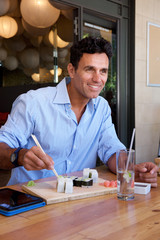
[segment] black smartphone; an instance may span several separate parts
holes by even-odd
[[[2,188],[4,189],[0,189],[0,214],[2,214],[6,216],[10,216],[23,212],[40,207],[41,207],[47,204],[45,202],[42,198],[30,195],[23,192],[18,191],[8,188]]]

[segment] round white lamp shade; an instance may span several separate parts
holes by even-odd
[[[20,55],[20,58],[21,62],[25,68],[33,69],[39,66],[39,53],[36,49],[30,48],[26,48],[25,51],[24,49]]]
[[[14,36],[17,32],[18,28],[17,22],[11,17],[7,16],[3,16],[1,17],[0,18],[0,35],[5,38],[10,38]]]
[[[57,9],[50,4],[48,0],[22,0],[21,3],[20,7],[22,15],[22,16],[26,22],[32,26],[40,28],[45,28],[50,26],[54,24],[57,20],[60,14],[60,10]]]
[[[34,73],[31,75],[32,79],[36,82],[39,82],[40,80],[40,74],[38,73]]]
[[[4,62],[4,66],[9,70],[11,71],[16,69],[18,66],[18,61],[16,57],[14,56],[8,56]]]
[[[66,47],[69,43],[64,41],[57,35],[57,47],[62,48]],[[49,38],[49,42],[55,47],[54,38],[54,33],[52,29],[49,33],[48,38]]]
[[[0,16],[5,15],[8,11],[10,7],[10,0],[0,0]]]
[[[63,48],[68,46],[69,44],[69,42],[63,41],[57,34],[57,44],[59,48]]]
[[[1,47],[0,48],[0,61],[4,61],[7,57],[7,50],[5,48]]]

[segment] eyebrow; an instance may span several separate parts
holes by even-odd
[[[84,69],[91,68],[95,68],[91,65],[88,65],[84,67]]]
[[[95,67],[91,65],[88,65],[84,67],[84,70],[89,68],[93,69],[91,68],[95,69]],[[108,71],[108,68],[101,68],[100,71],[104,70],[107,71]]]

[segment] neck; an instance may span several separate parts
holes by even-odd
[[[71,104],[71,108],[74,112],[76,116],[78,122],[79,122],[84,112],[85,112],[86,106],[89,100],[84,98],[83,100],[82,96],[78,96],[78,95],[71,86],[71,84],[70,82],[67,86],[68,93],[70,100]]]
[[[70,82],[67,86],[68,93],[70,100],[72,106],[78,108],[82,109],[83,108],[86,106],[89,101],[89,99],[83,98],[81,94],[80,96],[71,85],[71,84]]]

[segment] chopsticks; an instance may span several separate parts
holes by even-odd
[[[31,136],[33,139],[35,143],[41,150],[44,154],[46,154],[42,148],[35,135],[31,134]],[[56,172],[55,168],[52,168],[52,170],[58,179],[58,177],[59,177],[57,172]]]

